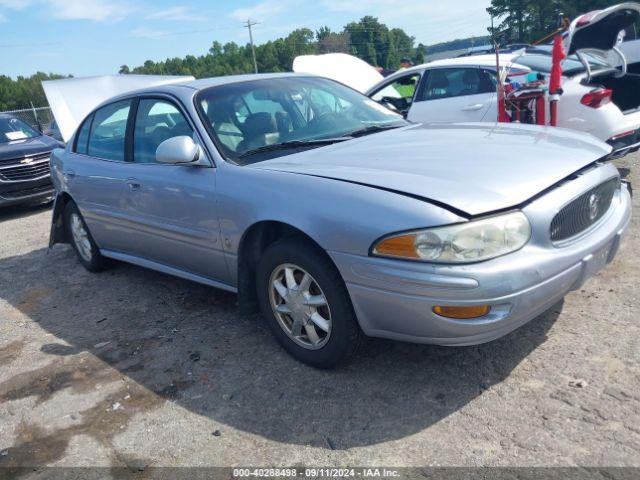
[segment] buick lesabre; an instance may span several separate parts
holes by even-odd
[[[55,150],[50,165],[57,193],[50,243],[69,242],[86,269],[99,272],[114,258],[233,292],[245,306],[259,306],[276,339],[293,357],[317,367],[332,368],[354,353],[363,335],[450,346],[476,344],[499,338],[540,315],[612,260],[631,216],[630,191],[608,159],[612,147],[590,136],[562,129],[496,124],[468,124],[428,126],[413,124],[353,90],[331,80],[292,74],[215,78],[154,87],[110,99],[88,115],[64,150]]]

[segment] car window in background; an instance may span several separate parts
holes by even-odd
[[[111,104],[100,109],[95,112],[90,134],[88,145],[88,155],[108,160],[121,161],[125,161],[125,137],[128,117],[131,105],[131,100],[126,100]]]
[[[246,164],[262,160],[264,156],[246,157],[269,146],[271,156],[286,155],[289,150],[277,149],[278,145],[307,143],[335,139],[345,140],[365,129],[367,135],[392,126],[402,126],[408,123],[401,117],[361,94],[345,86],[327,79],[311,77],[281,78],[228,84],[203,90],[197,97],[197,105],[206,122],[209,132],[225,157],[239,164]]]
[[[434,100],[493,92],[494,88],[489,79],[479,68],[443,68],[441,69],[434,69],[429,72],[423,89],[420,96],[417,100],[422,101]]]
[[[87,154],[88,146],[89,135],[92,123],[93,115],[90,115],[84,122],[78,132],[75,151],[77,153],[83,154]]]
[[[389,83],[370,97],[375,101],[381,101],[386,98],[401,98],[405,99],[407,103],[411,103],[415,93],[420,77],[419,73],[398,78],[390,84]]]
[[[11,117],[0,116],[0,143],[9,143],[7,142],[22,140],[36,137],[41,135],[40,133],[21,120]]]
[[[176,106],[170,102],[158,99],[141,99],[137,110],[134,134],[133,162],[138,163],[156,163],[156,150],[161,143],[171,138],[184,135],[192,136],[193,132],[186,119]]]

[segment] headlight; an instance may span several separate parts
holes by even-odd
[[[527,217],[520,211],[449,226],[433,228],[395,235],[384,238],[375,244],[372,249],[373,255],[424,261],[436,263],[470,263],[482,261],[501,256],[520,249],[529,241],[531,234],[531,228]]]

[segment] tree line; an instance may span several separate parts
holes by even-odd
[[[38,72],[32,76],[26,77],[20,76],[14,79],[4,75],[0,75],[0,111],[15,110],[20,109],[31,108],[32,105],[36,107],[47,106],[46,98],[41,85],[42,81],[47,80],[64,78],[64,75],[48,74],[42,72]]]
[[[386,69],[397,69],[402,58],[408,57],[417,63],[423,62],[427,47],[421,44],[415,46],[415,39],[400,28],[390,28],[373,16],[365,16],[357,22],[351,22],[344,27],[342,31],[336,32],[325,26],[314,32],[307,28],[298,28],[285,37],[263,43],[255,47],[258,68],[259,72],[282,72],[291,70],[293,59],[300,55],[340,52],[352,54],[375,66],[379,66]],[[253,72],[252,50],[250,44],[242,45],[232,42],[222,44],[215,40],[208,52],[201,56],[187,56],[183,58],[173,58],[158,62],[146,61],[143,65],[132,68],[124,64],[118,73],[192,75],[197,78]]]

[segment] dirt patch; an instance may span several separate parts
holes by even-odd
[[[21,353],[24,348],[26,344],[26,340],[17,340],[19,341],[14,341],[3,347],[0,347],[0,365],[6,365],[11,362],[18,358],[19,354]]]
[[[189,382],[176,381],[154,392],[134,383],[125,383],[115,392],[107,396],[91,407],[79,413],[81,420],[78,424],[54,430],[46,430],[32,423],[24,422],[18,428],[16,441],[0,459],[0,468],[11,477],[22,475],[34,467],[50,464],[62,458],[72,437],[78,435],[89,435],[101,443],[109,452],[114,468],[124,468],[134,471],[150,463],[144,459],[124,457],[116,452],[112,444],[113,437],[122,431],[135,415],[158,408],[168,399],[176,398],[181,391],[191,386]],[[42,403],[61,390],[68,389],[75,393],[82,393],[94,390],[97,385],[122,380],[122,374],[90,354],[84,354],[74,362],[63,359],[39,369],[16,376],[0,385],[0,403],[36,395],[38,403]]]

